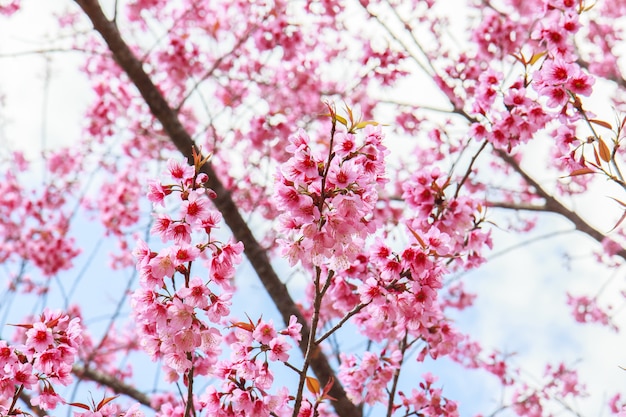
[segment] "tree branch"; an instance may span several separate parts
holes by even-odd
[[[31,405],[31,396],[24,391],[22,390],[19,394],[19,396],[20,400],[26,404],[32,413],[38,417],[45,417],[49,414],[47,412],[39,407]],[[29,413],[25,413],[25,415],[31,414]]]
[[[539,205],[535,204],[519,203],[504,202],[496,201],[488,201],[484,204],[488,207],[499,208],[520,211],[535,211],[544,212],[548,210],[545,204]]]
[[[602,242],[607,236],[593,227],[575,212],[566,207],[549,193],[541,187],[542,186],[523,170],[514,158],[502,150],[494,150],[497,155],[517,172],[528,184],[534,188],[537,195],[544,199],[545,203],[544,210],[550,212],[559,214],[571,221],[577,230],[587,234],[598,242]],[[626,260],[626,249],[622,249],[615,254]]]
[[[89,18],[95,29],[104,39],[118,64],[126,73],[139,91],[152,113],[159,121],[175,146],[186,157],[191,165],[193,162],[192,150],[201,153],[171,107],[143,69],[142,64],[133,53],[123,39],[116,25],[105,16],[97,0],[75,0]],[[310,330],[302,314],[283,283],[274,270],[265,251],[256,239],[240,213],[236,204],[210,164],[205,164],[201,170],[209,176],[207,186],[214,190],[217,195],[213,202],[236,238],[244,244],[244,252],[280,313],[284,322],[288,323],[291,315],[295,316],[302,325],[302,339],[299,346],[303,353],[306,351]],[[344,389],[337,379],[327,357],[321,351],[311,359],[311,367],[322,385],[332,378],[336,381],[328,394],[336,399],[333,405],[337,414],[343,417],[359,417],[363,414],[347,397]]]
[[[148,396],[133,387],[122,382],[120,380],[102,372],[76,365],[75,364],[72,369],[72,373],[81,379],[92,381],[112,389],[116,393],[125,395],[135,400],[141,404],[151,408],[150,400]]]

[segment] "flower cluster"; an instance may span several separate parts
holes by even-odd
[[[596,297],[590,297],[585,295],[579,296],[574,296],[568,293],[567,296],[567,303],[572,309],[572,313],[575,320],[580,323],[597,323],[610,328],[615,331],[619,330],[613,322],[609,313],[611,309],[611,307],[604,309],[599,306]]]
[[[464,268],[471,268],[479,265],[485,261],[481,254],[485,246],[491,247],[490,233],[480,228],[483,214],[480,202],[470,197],[461,195],[450,195],[451,179],[437,168],[417,172],[407,181],[403,185],[403,198],[411,209],[416,210],[416,214],[408,223],[409,228],[419,244],[428,254],[452,258],[457,265]]]
[[[579,95],[588,96],[591,94],[593,85],[595,80],[583,71],[578,64],[569,61],[560,56],[546,59],[540,69],[534,73],[533,80],[533,86],[538,93],[547,98],[547,106],[560,109],[573,97]]]
[[[68,315],[58,311],[53,311],[46,309],[41,315],[30,323],[17,325],[21,332],[22,343],[12,346],[5,341],[0,341],[0,415],[9,415],[20,414],[14,407],[13,397],[24,389],[39,391],[31,400],[31,404],[46,410],[51,410],[64,401],[55,390],[54,385],[60,385],[67,386],[72,382],[71,369],[82,341],[82,330],[78,318],[71,319]]]
[[[324,148],[327,158],[315,151],[308,135],[302,130],[290,137],[290,145],[287,150],[293,155],[281,168],[276,177],[277,207],[284,213],[279,217],[285,238],[281,242],[285,254],[293,266],[299,261],[306,266],[319,266],[327,262],[333,270],[345,270],[362,250],[364,238],[376,228],[372,216],[378,196],[376,186],[385,182],[383,159],[387,151],[382,142],[382,134],[379,128],[366,126],[362,144],[354,133],[337,132],[331,138],[330,146]]]
[[[533,417],[539,417],[545,415],[546,400],[556,397],[564,399],[569,397],[570,398],[582,397],[586,396],[585,387],[579,382],[577,372],[568,368],[562,363],[555,367],[547,365],[544,376],[547,380],[537,388],[533,388],[527,385],[519,388],[514,392],[512,409],[518,416]]]
[[[436,377],[429,373],[423,375],[424,382],[419,383],[419,389],[412,389],[410,396],[401,391],[398,393],[402,406],[406,411],[405,415],[412,415],[410,414],[430,416],[455,417],[459,415],[456,402],[447,399],[442,396],[442,390],[433,386],[437,379]]]
[[[243,244],[231,241],[223,243],[214,237],[213,230],[220,225],[221,215],[209,207],[209,196],[213,192],[202,187],[207,179],[206,174],[199,173],[191,166],[170,160],[168,164],[168,171],[173,183],[165,184],[155,181],[150,183],[148,197],[156,205],[165,205],[165,198],[177,199],[179,206],[178,216],[173,218],[166,214],[159,214],[151,231],[165,242],[171,242],[171,246],[167,246],[158,252],[152,251],[145,242],[140,241],[134,252],[137,259],[141,287],[133,293],[133,309],[139,329],[141,344],[153,359],[162,358],[172,380],[194,368],[195,375],[206,375],[217,360],[222,335],[211,323],[219,323],[228,314],[232,289],[231,281],[235,272],[235,267],[241,260]],[[208,277],[192,276],[191,265],[200,259],[209,270]]]
[[[350,399],[356,404],[360,404],[364,403],[371,405],[378,403],[384,403],[387,399],[387,385],[393,377],[395,372],[400,366],[402,358],[402,354],[398,349],[387,356],[383,354],[379,355],[373,352],[365,352],[359,362],[354,354],[341,354],[341,363],[339,371],[339,376],[346,386],[347,393]]]
[[[138,221],[140,212],[139,206],[140,196],[140,188],[132,170],[122,170],[115,175],[110,182],[104,183],[98,195],[98,199],[95,203],[100,213],[102,223],[106,229],[106,234],[112,233],[120,238],[127,227],[135,225]]]
[[[76,247],[74,239],[69,235],[70,219],[70,211],[67,203],[76,190],[65,175],[70,174],[51,164],[48,168],[54,178],[50,183],[36,189],[31,190],[21,185],[20,173],[27,171],[29,165],[20,153],[15,153],[11,156],[14,160],[7,169],[0,173],[0,216],[3,220],[0,225],[0,261],[4,262],[18,259],[29,262],[40,270],[45,277],[51,277],[61,271],[71,269],[73,260],[81,251]],[[71,165],[77,161],[69,157],[65,166]]]
[[[282,415],[281,413],[289,410],[289,391],[285,388],[281,388],[274,394],[268,393],[275,378],[270,368],[270,362],[286,362],[289,357],[288,351],[293,347],[287,341],[288,337],[297,342],[301,339],[301,326],[292,315],[288,328],[277,331],[271,320],[266,322],[260,319],[255,323],[250,320],[246,322],[236,322],[232,324],[234,331],[227,335],[226,341],[230,343],[231,354],[229,360],[222,360],[217,363],[214,375],[223,381],[221,389],[211,386],[200,397],[200,401],[211,416],[239,416],[252,415],[257,416]]]

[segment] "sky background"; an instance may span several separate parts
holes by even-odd
[[[500,256],[496,253],[519,243],[519,237],[494,227],[493,261],[465,276],[466,290],[480,294],[474,306],[456,317],[459,329],[472,335],[485,346],[516,353],[511,363],[522,368],[530,381],[541,378],[546,363],[575,364],[592,397],[578,404],[582,415],[599,416],[609,396],[618,391],[626,392],[626,372],[618,367],[626,365],[626,338],[607,329],[592,325],[583,326],[575,323],[565,302],[565,289],[575,294],[593,294],[604,287],[603,299],[623,303],[617,293],[623,286],[623,270],[607,270],[593,262],[591,253],[600,249],[597,244],[581,234],[569,233],[533,243]],[[17,148],[34,158],[41,149],[73,144],[81,133],[84,109],[91,99],[86,80],[76,70],[81,58],[74,54],[61,52],[48,55],[13,53],[38,50],[41,46],[39,40],[53,33],[54,25],[49,13],[56,2],[25,2],[26,11],[0,24],[0,91],[4,96],[4,103],[0,108],[0,152]],[[96,329],[104,327],[130,277],[128,273],[108,275],[107,243],[97,246],[98,227],[80,216],[77,230],[77,237],[86,256],[95,249],[97,253],[76,287],[76,299],[83,301],[86,322]],[[494,378],[482,372],[466,371],[444,359],[436,363],[412,364],[403,376],[404,387],[410,387],[425,371],[432,371],[440,376],[446,395],[461,402],[461,416],[470,416],[480,412],[488,413],[497,407],[501,393]],[[239,315],[260,313],[279,322],[274,308],[248,264],[244,262],[236,277],[241,289],[234,301],[234,312]],[[593,222],[603,230],[611,229],[615,212],[608,200],[594,195],[576,203],[583,211],[592,214]],[[37,300],[11,300],[4,298],[0,305],[3,315],[10,305],[5,324],[39,308]],[[528,240],[551,233],[571,230],[572,226],[557,215],[541,216],[538,229],[527,236]],[[87,258],[83,255],[76,269],[62,276],[63,283],[76,281]],[[492,219],[505,225],[504,215],[494,209]],[[626,316],[622,312],[615,317],[617,324],[626,327]],[[60,306],[63,299],[53,295],[47,302]],[[154,371],[150,369],[141,378],[154,378]],[[3,328],[2,337],[8,336]]]

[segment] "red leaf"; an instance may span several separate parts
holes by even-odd
[[[237,327],[244,330],[251,332],[254,331],[255,327],[253,324],[244,322],[236,322],[231,324],[232,327]]]
[[[105,398],[102,399],[102,401],[100,401],[96,408],[96,411],[98,411],[105,405],[117,398],[120,395],[116,395],[116,396]]]
[[[608,197],[610,198],[617,202],[619,204],[623,207],[626,208],[626,203],[623,202],[613,197]]]
[[[611,232],[617,228],[618,228],[621,223],[626,219],[626,209],[618,221],[614,226],[609,232]]]
[[[586,167],[584,168],[578,169],[573,171],[567,176],[565,177],[571,177],[581,175],[592,174],[596,172],[590,168]]]
[[[426,249],[427,247],[427,246],[421,237],[409,226],[407,226],[410,231],[419,243],[421,245],[422,249]]]
[[[610,162],[611,158],[611,152],[605,142],[600,138],[598,139],[599,147],[599,153],[602,160],[606,162]]]
[[[81,403],[68,403],[68,405],[73,406],[75,406],[86,410],[90,410],[90,407],[88,405]]]
[[[334,384],[334,380],[335,381],[333,377],[330,377],[324,388],[322,392],[321,399],[327,399],[332,401],[336,401],[336,399],[328,394],[328,393],[332,388]]]
[[[589,123],[593,123],[606,128],[612,130],[612,125],[607,122],[601,120],[595,119],[589,119]]]
[[[316,378],[307,376],[306,378],[306,382],[307,388],[311,393],[315,394],[319,394],[320,392],[320,384],[318,380]]]

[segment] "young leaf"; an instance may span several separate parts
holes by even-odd
[[[104,406],[118,397],[119,397],[119,395],[115,395],[115,396],[104,398],[99,402],[97,406],[95,411],[98,411]]]
[[[619,227],[622,222],[626,219],[626,209],[624,212],[612,229],[607,233],[609,233],[613,231]]]
[[[231,325],[231,327],[236,327],[250,332],[254,331],[255,327],[253,324],[244,322],[233,322]]]
[[[537,61],[547,54],[547,51],[542,51],[544,52],[535,53],[533,54],[528,63],[531,65],[535,64]]]
[[[601,120],[595,119],[589,119],[589,123],[593,123],[606,128],[612,130],[612,127],[610,123]]]
[[[354,120],[353,115],[352,109],[346,104],[344,102],[345,110],[348,115],[352,126]]]
[[[561,177],[561,178],[565,178],[582,175],[591,174],[595,173],[595,171],[590,168],[586,167],[578,169],[577,169],[573,171],[568,175]]]
[[[598,139],[599,147],[599,154],[601,159],[606,162],[610,162],[611,158],[611,152],[605,142],[600,138]]]
[[[623,202],[613,197],[608,197],[610,198],[617,202],[619,204],[623,207],[626,208],[626,203]]]
[[[348,124],[347,120],[343,117],[336,114],[333,116],[335,120],[336,120],[340,123],[347,127],[348,125]]]
[[[78,407],[86,410],[90,410],[90,407],[88,405],[81,403],[67,403],[68,405]]]
[[[512,53],[511,56],[512,56],[521,63],[525,66],[528,64],[526,63],[528,63],[523,55],[523,54],[518,55],[514,53]]]
[[[354,130],[362,129],[368,125],[372,125],[375,126],[379,125],[379,123],[374,121],[360,121],[354,126]]]
[[[316,378],[307,376],[306,379],[306,384],[307,388],[312,394],[316,394],[316,395],[320,393],[320,384],[318,380]]]
[[[321,397],[321,399],[327,399],[332,401],[336,401],[336,399],[328,394],[328,393],[332,388],[334,384],[334,378],[330,377],[323,390]]]
[[[600,159],[597,148],[595,147],[593,147],[594,157],[596,165],[596,166],[600,166],[601,164]]]
[[[427,246],[421,237],[409,226],[407,226],[410,231],[412,234],[416,239],[423,249],[426,249],[427,247]]]

